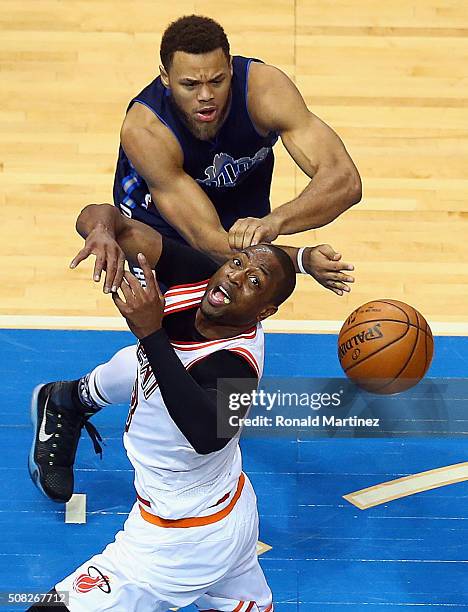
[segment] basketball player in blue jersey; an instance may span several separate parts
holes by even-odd
[[[302,97],[292,81],[278,69],[254,59],[230,55],[229,42],[221,26],[209,18],[190,15],[172,23],[163,35],[160,51],[161,58],[160,75],[131,101],[121,131],[121,142],[114,184],[114,202],[126,216],[142,221],[167,236],[187,243],[221,262],[231,256],[231,248],[237,249],[328,224],[361,198],[361,184],[358,172],[341,141],[334,131],[308,110]],[[312,179],[306,189],[296,198],[270,211],[270,190],[274,161],[273,146],[280,137],[294,162]],[[318,248],[301,252],[300,269],[311,274],[326,287],[340,294],[347,289],[349,265],[340,263],[332,248]],[[119,285],[123,272],[123,259],[108,258],[100,240],[106,237],[96,233],[92,238],[93,250],[98,256],[96,278],[100,277],[102,266],[107,267],[106,292]],[[296,261],[299,249],[289,249],[290,256]]]
[[[161,74],[131,101],[121,132],[121,143],[114,185],[114,201],[122,213],[156,229],[162,235],[186,243],[221,263],[232,257],[232,251],[327,224],[360,199],[361,187],[358,172],[337,135],[308,110],[295,85],[280,71],[257,60],[230,55],[229,41],[220,25],[205,17],[189,16],[172,23],[163,35],[161,46]],[[68,501],[73,491],[73,464],[81,429],[84,425],[99,451],[97,433],[87,419],[97,407],[119,402],[116,398],[129,398],[133,382],[135,350],[123,350],[111,359],[113,376],[100,379],[91,374],[77,382],[47,386],[47,393],[35,394],[33,400],[34,440],[29,463],[32,478],[41,491],[56,501]],[[73,268],[92,253],[96,256],[94,279],[98,281],[105,270],[104,292],[115,291],[122,281],[125,255],[110,232],[112,208],[95,206],[85,209],[92,229],[87,233],[85,246],[72,263]],[[310,274],[325,287],[340,295],[348,289],[350,266],[328,245],[300,249],[284,247],[298,271]],[[274,159],[272,148],[279,136],[296,163],[312,179],[301,195],[270,212],[269,198]],[[89,411],[77,415],[73,423],[63,422],[51,456],[47,434],[41,430],[46,409],[52,416],[50,423],[54,423],[61,406],[74,406],[69,397],[77,397],[77,385]]]

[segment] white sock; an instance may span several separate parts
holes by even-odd
[[[106,363],[99,365],[88,374],[80,379],[78,387],[79,397],[83,404],[91,408],[98,409],[111,404],[116,404],[129,403],[133,386],[137,373],[136,345],[133,345],[120,350]]]

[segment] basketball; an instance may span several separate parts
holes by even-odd
[[[433,338],[431,330],[424,317],[413,307],[400,301],[388,299],[380,299],[366,303],[353,311],[344,323],[340,331],[338,341],[338,356],[342,367],[347,376],[359,386],[367,391],[380,394],[393,394],[409,389],[422,379],[430,366],[433,354]]]

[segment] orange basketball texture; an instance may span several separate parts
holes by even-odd
[[[365,304],[354,310],[344,323],[340,331],[338,341],[338,356],[342,367],[348,377],[365,390],[381,394],[397,393],[410,388],[423,378],[429,367],[433,356],[433,337],[429,325],[421,314],[410,305],[396,300],[380,299]]]

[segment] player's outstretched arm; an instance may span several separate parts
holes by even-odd
[[[121,142],[126,154],[139,174],[145,179],[156,207],[169,224],[177,230],[192,247],[207,254],[221,263],[231,256],[227,233],[222,226],[214,205],[195,180],[183,170],[183,153],[174,135],[146,108],[137,102],[129,111],[121,130]]]
[[[326,225],[361,199],[361,180],[357,169],[337,134],[320,119],[309,111],[300,93],[292,81],[276,67],[253,63],[250,70],[248,103],[250,115],[257,129],[264,134],[275,132],[279,133],[284,145],[295,162],[311,179],[305,190],[296,198],[275,209],[263,219],[240,219],[229,231],[230,246],[239,248],[253,244],[266,240],[271,241],[279,235],[291,234]]]
[[[93,275],[94,281],[99,282],[103,271],[105,270],[104,293],[115,292],[122,282],[124,271],[124,263],[126,259],[133,263],[137,262],[137,254],[141,252],[145,254],[148,262],[154,267],[159,260],[162,248],[162,240],[159,232],[140,222],[124,217],[115,206],[108,204],[91,204],[83,209],[78,218],[76,224],[77,231],[85,240],[85,245],[71,262],[70,267],[74,268],[92,254],[96,257]]]
[[[229,236],[222,226],[214,206],[205,193],[193,179],[184,172],[182,151],[173,134],[148,109],[137,103],[130,109],[121,131],[121,141],[127,155],[138,172],[146,181],[156,206],[170,224],[182,234],[191,246],[207,254],[219,262],[223,262],[232,256],[231,248],[240,249],[258,242],[271,240],[268,235],[263,234],[261,239],[251,241],[256,228],[253,224],[245,231],[244,226],[248,219],[235,224],[236,229],[230,231]],[[348,265],[323,256],[320,246],[308,249],[304,256],[305,270],[320,283],[339,294],[346,290],[346,284],[354,280],[345,273],[353,268]],[[294,262],[298,271],[296,260],[298,248],[282,246]],[[257,220],[261,226],[264,227],[264,220]],[[271,239],[277,238],[275,233]]]

